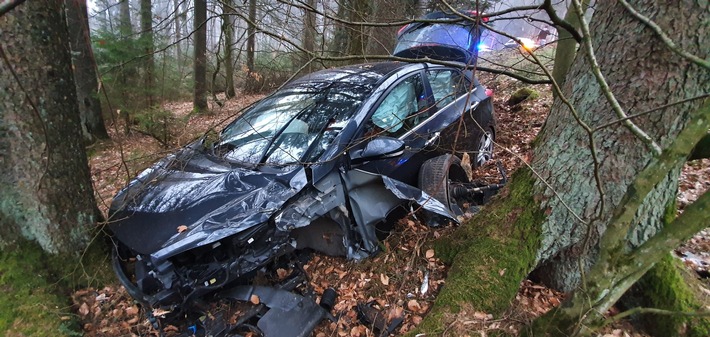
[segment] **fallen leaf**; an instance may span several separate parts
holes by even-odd
[[[159,316],[157,317],[163,316],[171,312],[170,310],[166,310],[158,308],[153,310],[153,316]]]
[[[430,259],[434,257],[435,253],[433,249],[430,249],[426,251],[425,256],[428,259]]]
[[[260,302],[260,298],[256,294],[252,294],[250,298],[250,302],[256,305],[258,305]]]
[[[380,280],[382,283],[382,284],[386,286],[389,285],[389,278],[388,276],[384,274],[380,274]]]
[[[499,271],[499,275],[502,276],[505,274],[506,270],[505,268],[500,270]]]
[[[407,308],[412,311],[417,312],[420,310],[421,310],[421,305],[414,299],[410,300],[409,300],[407,304]]]
[[[138,308],[136,306],[132,306],[125,309],[125,313],[130,316],[133,316],[138,314],[139,312]]]
[[[89,307],[88,307],[87,303],[82,303],[79,309],[79,312],[81,316],[85,316],[88,315],[89,311]]]
[[[281,268],[278,268],[277,271],[278,278],[281,280],[285,279],[288,275],[288,273],[285,269]]]
[[[181,225],[177,227],[178,234],[179,233],[181,233],[187,230],[189,228],[185,225]]]

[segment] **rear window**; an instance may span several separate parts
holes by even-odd
[[[398,53],[405,50],[419,46],[434,45],[439,45],[455,47],[471,51],[475,48],[473,36],[474,26],[467,26],[455,24],[430,24],[406,33],[399,37],[397,45],[394,54]]]

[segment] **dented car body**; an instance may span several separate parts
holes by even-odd
[[[459,193],[468,181],[456,156],[453,136],[458,129],[468,129],[458,141],[468,140],[475,153],[474,167],[490,159],[495,128],[491,99],[470,71],[460,68],[422,63],[383,62],[323,70],[291,82],[275,93],[252,106],[219,133],[217,140],[205,136],[155,164],[136,177],[115,197],[110,210],[110,229],[117,245],[113,263],[119,278],[132,296],[148,307],[169,310],[183,309],[201,297],[229,285],[238,284],[279,256],[304,249],[361,260],[377,252],[379,239],[388,232],[393,220],[415,207],[424,209],[433,218],[455,219],[463,211]],[[422,168],[432,164],[439,165],[437,177],[422,177]]]

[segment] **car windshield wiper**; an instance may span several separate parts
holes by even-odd
[[[292,117],[274,134],[265,148],[263,153],[257,165],[263,165],[266,161],[281,144],[284,140],[280,137],[290,125],[292,122],[300,117],[309,109],[318,104],[318,100],[313,100],[315,101],[307,105]]]

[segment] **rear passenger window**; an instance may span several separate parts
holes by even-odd
[[[468,91],[470,84],[466,78],[462,76],[460,72],[448,69],[446,70],[429,70],[427,73],[435,100],[437,108],[441,108],[447,105]]]

